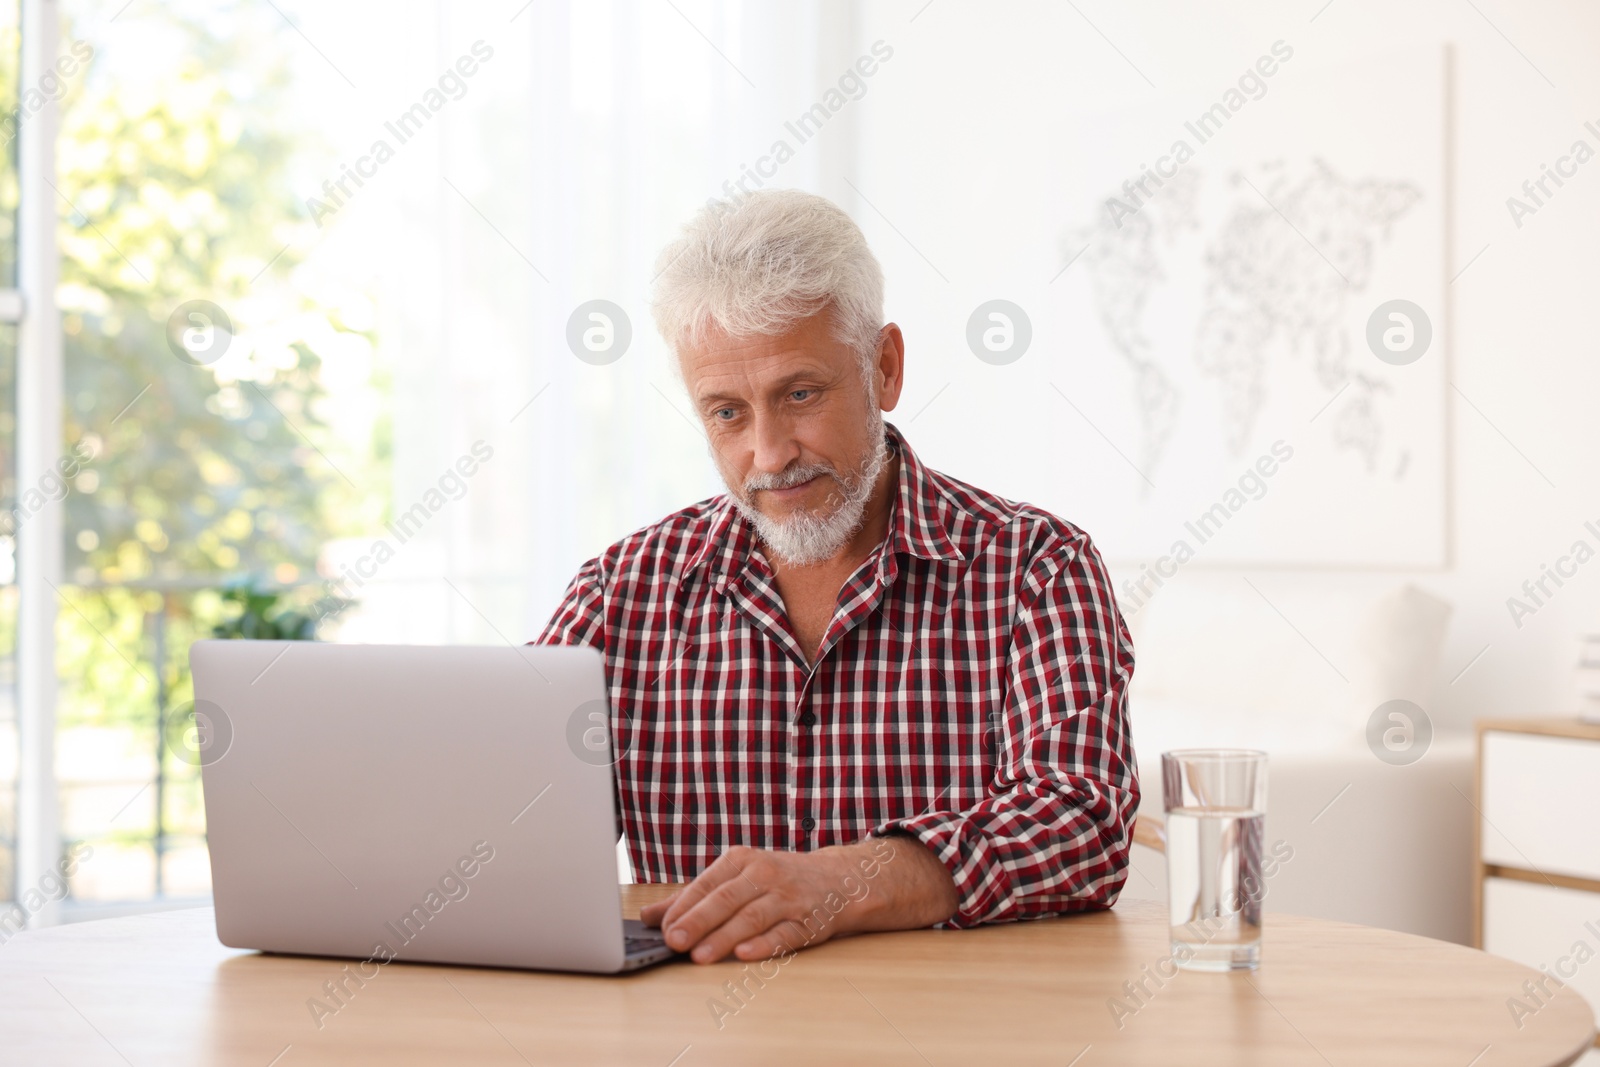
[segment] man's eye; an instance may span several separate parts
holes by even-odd
[[[713,412],[713,418],[723,421],[728,421],[734,416],[733,408],[725,407],[717,409]]]
[[[796,400],[805,400],[814,391],[807,389],[800,389],[790,392],[790,398]]]

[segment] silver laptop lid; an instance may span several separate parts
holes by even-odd
[[[290,953],[605,972],[620,970],[624,956],[602,658],[594,649],[566,647],[421,647],[253,641],[202,641],[190,649],[218,936],[227,946]]]

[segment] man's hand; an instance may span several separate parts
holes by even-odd
[[[663,928],[669,947],[689,952],[696,963],[711,963],[731,955],[750,962],[797,950],[851,932],[923,928],[951,917],[960,901],[949,872],[925,846],[909,836],[893,836],[806,852],[780,852],[737,846],[730,849],[674,896],[640,910],[644,923]]]

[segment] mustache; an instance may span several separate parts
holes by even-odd
[[[816,477],[825,475],[839,480],[836,471],[830,466],[823,464],[809,464],[790,467],[776,473],[756,473],[745,480],[744,487],[746,494],[750,495],[759,490],[773,490],[789,488],[806,482]]]

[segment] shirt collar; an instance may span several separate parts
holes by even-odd
[[[944,516],[953,503],[935,481],[931,470],[924,465],[895,425],[885,424],[890,443],[898,452],[901,460],[898,493],[891,511],[886,542],[891,553],[905,552],[927,560],[963,560],[965,556],[951,538]]]
[[[882,572],[890,557],[902,552],[928,560],[960,560],[966,558],[951,537],[943,514],[952,504],[933,478],[933,472],[922,463],[896,426],[885,423],[886,438],[900,460],[897,492],[891,506],[888,529],[878,566]],[[685,564],[685,574],[707,563],[719,587],[748,565],[766,572],[767,566],[754,552],[757,542],[755,532],[727,493],[716,498],[705,539]]]

